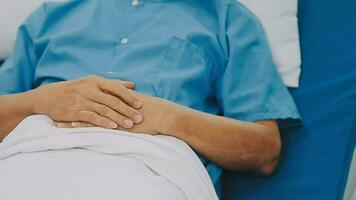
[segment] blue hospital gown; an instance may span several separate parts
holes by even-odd
[[[22,92],[42,85],[60,81],[70,80],[93,74],[108,78],[134,81],[137,91],[170,100],[188,107],[205,112],[245,121],[252,121],[274,119],[281,123],[300,118],[294,103],[275,67],[264,31],[259,21],[245,7],[233,0],[141,0],[137,1],[123,0],[73,0],[65,3],[46,3],[36,10],[19,28],[15,50],[0,69],[0,94],[9,94]],[[217,189],[222,169],[203,158],[201,159]]]

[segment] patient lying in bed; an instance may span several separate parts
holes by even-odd
[[[231,0],[213,0],[208,4],[200,0],[178,1],[167,0],[153,1],[100,1],[93,0],[59,3],[46,3],[31,15],[20,28],[14,53],[0,69],[0,139],[6,138],[0,145],[0,176],[0,193],[6,195],[6,199],[17,199],[21,195],[35,199],[113,199],[118,197],[124,199],[217,199],[213,186],[217,186],[223,167],[228,169],[253,172],[264,175],[271,175],[277,166],[281,145],[277,122],[299,118],[297,110],[275,67],[263,29],[256,18],[241,5]]]

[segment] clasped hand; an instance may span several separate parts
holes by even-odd
[[[164,125],[165,115],[168,101],[139,93],[133,90],[135,83],[124,81],[114,80],[110,80],[95,76],[90,76],[77,80],[60,82],[40,87],[33,91],[33,95],[38,99],[35,107],[36,113],[48,115],[54,121],[56,126],[62,128],[75,128],[96,126],[111,129],[118,129],[129,130],[133,132],[142,132],[150,134],[159,134],[161,129]]]

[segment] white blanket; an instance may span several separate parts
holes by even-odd
[[[143,134],[136,134],[120,131],[97,128],[60,129],[53,126],[51,120],[45,116],[31,116],[24,120],[0,145],[0,189],[1,199],[6,200],[37,199],[35,200],[48,199],[54,200],[73,199],[79,200],[110,199],[152,199],[159,200],[174,199],[203,200],[218,199],[210,179],[204,167],[194,152],[182,141],[172,137],[162,136],[151,136]]]

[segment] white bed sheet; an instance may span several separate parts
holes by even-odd
[[[168,199],[177,200],[185,199],[192,200],[214,200],[218,199],[211,181],[204,167],[194,152],[182,141],[175,138],[164,136],[151,136],[143,134],[134,134],[122,131],[109,130],[100,128],[59,129],[53,126],[51,120],[46,116],[31,116],[23,121],[0,145],[0,189],[1,199],[7,200],[36,199],[67,200],[128,199],[132,200],[145,199],[164,200]]]

